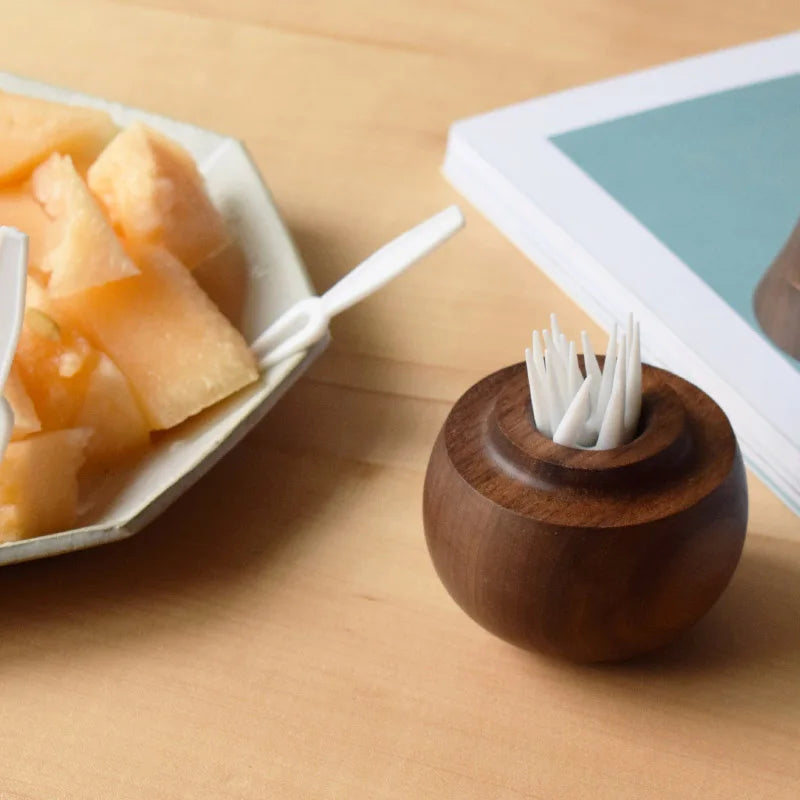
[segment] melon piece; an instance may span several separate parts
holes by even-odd
[[[0,185],[17,182],[27,177],[34,168],[54,152],[70,155],[81,168],[88,166],[117,132],[117,128],[106,112],[82,107],[66,105],[0,91]]]
[[[25,538],[25,534],[20,512],[18,507],[14,505],[0,505],[0,543],[21,540],[19,539]]]
[[[35,434],[27,439],[9,444],[0,466],[0,542],[11,541],[68,529],[74,526],[77,517],[78,487],[77,473],[84,461],[84,451],[89,435],[86,430],[72,429]]]
[[[29,278],[26,312],[14,363],[28,388],[29,397],[37,411],[42,429],[49,430],[81,427],[91,432],[86,452],[88,463],[104,465],[141,451],[149,442],[149,429],[126,378],[108,356],[98,351],[82,336],[60,319],[57,323],[43,289]]]
[[[242,337],[204,293],[182,263],[163,248],[143,245],[131,251],[142,274],[126,280],[114,282],[76,294],[51,299],[56,311],[85,335],[97,347],[109,355],[129,381],[149,425],[154,429],[170,428],[257,379],[258,373],[254,357]]]
[[[48,289],[53,296],[66,295],[139,274],[136,266],[127,254],[108,221],[81,177],[77,173],[70,158],[55,153],[35,170],[32,180],[33,193],[53,222],[49,229],[44,253],[39,267],[50,274]]]
[[[14,425],[11,435],[11,441],[18,440],[41,430],[41,424],[32,401],[26,390],[16,365],[12,365],[4,390],[4,395],[14,415]]]
[[[245,255],[237,243],[231,242],[219,252],[204,260],[193,269],[192,274],[198,284],[221,311],[237,329],[241,330],[249,281],[249,275]]]
[[[26,289],[25,302],[26,308],[31,307],[37,308],[43,311],[48,311],[48,306],[47,293],[42,282],[37,278],[31,275],[29,270],[26,280]]]
[[[135,123],[115,137],[89,169],[87,178],[90,189],[100,200],[114,225],[128,239],[163,245],[190,269],[204,259],[224,247],[228,237],[223,219],[209,199],[204,182],[191,155],[178,144],[141,123]]]
[[[14,362],[36,410],[43,430],[52,430],[72,427],[72,423],[81,407],[88,385],[89,377],[97,362],[97,353],[85,338],[68,329],[61,326],[47,313],[29,304],[26,309]]]
[[[29,266],[38,267],[41,262],[48,229],[51,222],[38,202],[34,199],[29,186],[25,185],[0,189],[0,225],[13,227],[27,234],[29,238],[29,247],[28,252]]]
[[[132,393],[129,383],[120,370],[108,356],[99,352],[98,361],[90,375],[81,406],[74,420],[74,425],[91,430],[91,436],[87,444],[86,457],[88,463],[103,465],[117,464],[120,460],[140,454],[150,442],[149,429],[142,412]]]

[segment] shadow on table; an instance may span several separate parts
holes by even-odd
[[[330,530],[317,522],[337,497],[362,480],[369,466],[350,459],[319,458],[313,434],[309,434],[305,409],[296,407],[307,397],[302,382],[287,394],[252,433],[147,529],[124,541],[59,557],[0,568],[0,669],[17,659],[38,659],[53,651],[60,656],[115,641],[170,632],[180,625],[202,626],[209,596],[224,601],[257,579],[259,596],[266,603],[281,560],[295,558],[294,549],[312,545],[308,540]],[[365,438],[382,435],[381,426],[404,425],[402,418],[371,419],[366,425],[354,406],[324,399],[313,408],[319,424],[334,430],[348,429]],[[299,248],[323,259],[325,247],[318,237],[309,237],[297,236]],[[323,277],[318,282],[325,287],[330,281]]]
[[[674,672],[728,669],[741,665],[760,665],[766,667],[774,661],[793,661],[800,669],[800,542],[774,540],[763,537],[750,537],[733,580],[714,608],[695,626],[674,643],[658,652],[623,665],[622,670]]]
[[[771,708],[774,714],[795,714],[800,697],[800,542],[750,536],[733,580],[716,605],[697,625],[672,644],[654,653],[620,664],[563,667],[577,681],[600,687],[619,701],[640,704],[668,702],[690,703],[697,708],[718,703],[720,693],[736,696],[736,706],[751,706],[755,714]]]

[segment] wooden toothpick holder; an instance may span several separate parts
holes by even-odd
[[[636,437],[628,444],[605,452],[561,447],[539,433],[533,423],[524,363],[495,372],[472,387],[456,402],[435,443],[426,475],[423,504],[426,539],[434,565],[448,592],[471,617],[499,637],[523,647],[583,662],[623,659],[658,648],[692,625],[712,606],[727,585],[738,563],[745,537],[748,502],[743,463],[729,420],[715,402],[691,383],[663,370],[643,364],[641,417]]]

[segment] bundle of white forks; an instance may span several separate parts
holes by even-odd
[[[631,441],[637,430],[641,410],[642,378],[639,324],[629,315],[626,333],[619,332],[616,323],[612,328],[602,369],[599,364],[587,332],[581,332],[584,368],[581,372],[574,342],[568,340],[561,331],[555,314],[551,314],[551,330],[533,331],[532,347],[525,350],[525,354],[534,422],[540,432],[557,443],[569,447],[603,450],[612,449]]]

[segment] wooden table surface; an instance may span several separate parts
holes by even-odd
[[[695,630],[661,655],[623,666],[571,667],[534,657],[494,639],[461,613],[438,582],[425,551],[420,508],[424,469],[437,431],[455,398],[482,374],[518,359],[530,331],[556,309],[568,333],[597,327],[477,213],[467,207],[468,229],[389,288],[335,322],[332,348],[244,443],[146,532],[116,546],[0,570],[0,799],[42,800],[197,798],[559,798],[800,798],[800,523],[751,475],[751,520],[744,558],[727,593]],[[69,0],[1,2],[2,68],[212,127],[245,140],[278,200],[317,287],[324,289],[385,240],[458,198],[439,173],[450,121],[528,97],[793,29],[800,23],[798,1],[482,0],[337,0]]]

